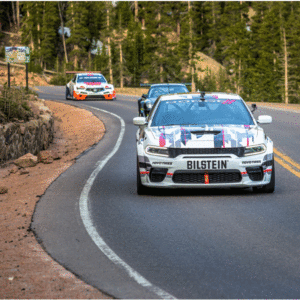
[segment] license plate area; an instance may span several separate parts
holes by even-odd
[[[232,183],[236,183],[241,182],[242,178],[240,171],[232,169],[225,170],[206,171],[202,170],[179,170],[174,172],[172,179],[174,183],[181,184],[202,184],[206,185],[213,184]]]
[[[226,170],[228,167],[228,160],[222,160],[202,159],[198,159],[196,160],[187,160],[186,165],[187,170]]]

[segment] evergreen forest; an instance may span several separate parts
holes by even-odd
[[[29,46],[31,50],[30,71],[40,72],[44,69],[58,72],[56,77],[63,86],[67,78],[64,71],[93,70],[101,71],[110,83],[118,87],[138,87],[141,82],[191,82],[193,89],[211,91],[228,91],[240,94],[247,101],[300,103],[300,2],[296,1],[173,1],[47,1],[0,1],[0,16],[2,31],[20,32],[23,46]],[[217,61],[224,67],[217,74],[201,69],[201,60],[198,53],[203,53]],[[206,76],[201,78],[197,75],[201,71],[205,71]]]

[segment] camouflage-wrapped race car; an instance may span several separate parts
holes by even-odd
[[[97,73],[91,72],[86,73],[79,73],[75,74],[73,78],[66,86],[66,100],[72,99],[73,100],[102,100],[100,99],[109,100],[116,100],[116,93],[113,85],[108,83],[104,76],[98,72]]]
[[[251,187],[257,192],[273,193],[275,186],[275,175],[273,151],[273,141],[265,135],[264,131],[257,123],[271,123],[273,119],[269,116],[259,116],[256,122],[251,112],[240,96],[234,94],[216,93],[191,93],[187,94],[161,96],[155,103],[148,118],[142,117],[134,118],[133,123],[139,127],[136,137],[137,141],[137,189],[139,194],[149,193],[149,188],[155,187],[168,188],[247,188]]]

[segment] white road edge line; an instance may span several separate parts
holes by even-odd
[[[98,233],[93,223],[88,207],[88,201],[89,203],[88,195],[96,177],[106,164],[113,156],[118,150],[122,142],[125,131],[125,123],[123,119],[119,116],[111,112],[93,107],[93,108],[102,112],[107,113],[118,118],[121,123],[121,129],[120,134],[115,146],[110,154],[103,159],[98,161],[96,169],[92,173],[86,183],[81,193],[79,203],[80,215],[86,230],[94,242],[101,251],[114,263],[124,269],[127,274],[139,284],[164,299],[176,299],[175,297],[155,286],[133,269],[120,258],[105,242]]]

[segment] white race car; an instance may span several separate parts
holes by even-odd
[[[163,95],[157,99],[148,118],[142,117],[133,118],[133,123],[139,127],[136,137],[137,143],[137,194],[144,194],[149,192],[149,188],[247,188],[252,187],[254,191],[259,192],[272,193],[275,188],[275,174],[273,150],[273,141],[265,135],[264,131],[257,123],[272,123],[272,116],[261,115],[255,120],[250,110],[239,95],[222,93],[206,93],[202,92],[177,95]],[[257,107],[253,105],[253,110]]]
[[[66,86],[66,100],[72,99],[75,100],[82,100],[101,99],[112,100],[116,99],[116,93],[112,84],[108,84],[104,76],[98,72],[96,73],[91,72],[87,73],[79,73],[75,74],[73,78]]]

